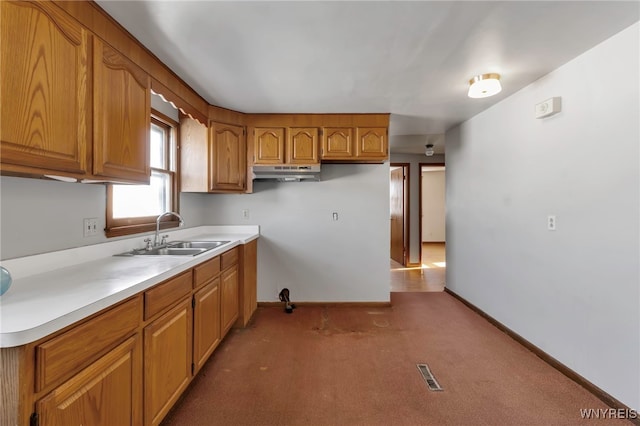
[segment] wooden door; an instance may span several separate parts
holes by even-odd
[[[283,164],[285,161],[284,151],[285,145],[285,129],[277,127],[271,127],[267,128],[254,128],[254,164]]]
[[[150,177],[150,160],[149,155],[150,133],[150,78],[144,71],[95,36],[94,51],[94,132],[93,171],[96,176],[101,176],[117,181],[149,183]]]
[[[187,386],[191,377],[192,351],[192,318],[191,297],[180,303],[174,308],[156,320],[144,329],[144,425],[158,425]]]
[[[287,164],[315,164],[319,163],[318,148],[318,128],[301,128],[295,127],[289,129],[288,133],[286,149]]]
[[[36,403],[36,412],[38,413],[40,426],[56,426],[83,425],[102,426],[125,425],[136,426],[142,424],[142,371],[141,348],[139,339],[136,334],[60,386]]]
[[[89,71],[90,34],[77,23],[62,13],[52,2],[18,2],[0,1],[0,8],[0,64],[2,107],[0,111],[0,161],[4,164],[24,166],[83,175],[88,171],[88,161],[91,125],[91,100],[88,83]]]
[[[354,153],[353,148],[353,128],[344,128],[328,127],[323,129],[322,138],[322,159],[351,159]]]
[[[234,265],[222,273],[221,278],[221,306],[222,336],[224,336],[233,325],[238,317],[239,311],[238,283],[239,281],[238,266]]]
[[[211,176],[210,188],[212,192],[244,192],[246,185],[246,141],[243,127],[212,122],[210,126],[210,178]]]
[[[387,143],[387,128],[369,127],[358,127],[356,133],[356,156],[359,160],[361,158],[382,159],[387,158],[388,154]]]
[[[405,254],[405,241],[404,218],[404,184],[405,180],[403,167],[399,167],[391,170],[390,175],[390,250],[391,259],[403,265],[406,265]]]
[[[199,370],[209,357],[221,340],[220,315],[220,279],[217,278],[194,294],[195,301],[194,316],[193,356],[195,367],[194,375]]]

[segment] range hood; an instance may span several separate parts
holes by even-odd
[[[315,165],[253,165],[253,180],[258,180],[262,181],[267,180],[283,182],[316,181],[320,181],[320,164]]]

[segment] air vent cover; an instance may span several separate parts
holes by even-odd
[[[428,386],[429,390],[434,391],[443,391],[443,389],[437,381],[430,370],[427,364],[417,364],[417,368]]]

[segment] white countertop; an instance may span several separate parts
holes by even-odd
[[[33,342],[157,284],[172,276],[187,270],[236,246],[250,242],[259,236],[259,226],[203,226],[170,233],[170,240],[227,240],[231,242],[196,256],[144,256],[122,257],[112,255],[144,246],[136,239],[119,241],[2,261],[2,265],[12,273],[14,279],[11,287],[0,299],[0,348],[17,346]]]

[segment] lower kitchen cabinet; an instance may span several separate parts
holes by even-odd
[[[220,307],[220,278],[216,278],[194,294],[193,354],[194,370],[194,374],[201,368],[218,345],[221,340]]]
[[[134,335],[64,383],[36,403],[36,411],[39,415],[39,426],[93,425],[98,426],[129,425],[133,426],[142,424],[142,413],[141,409],[142,397],[141,346],[138,336]]]
[[[256,240],[203,262],[92,316],[42,339],[19,347],[0,349],[0,366],[4,380],[0,380],[0,393],[3,397],[0,424],[24,426],[35,424],[42,426],[89,425],[93,426],[132,425],[159,425],[166,415],[233,325],[240,322],[245,311],[246,322],[255,309]],[[246,309],[244,303],[252,303]]]
[[[221,309],[222,333],[223,337],[234,324],[239,314],[239,307],[238,286],[239,280],[238,265],[236,264],[222,272],[221,278]]]
[[[158,425],[190,382],[191,377],[192,349],[192,309],[191,298],[184,300],[172,309],[154,321],[144,329],[144,425]]]

